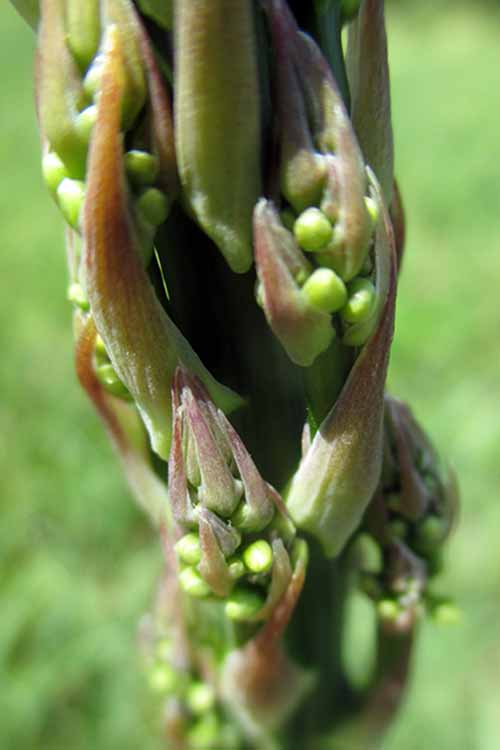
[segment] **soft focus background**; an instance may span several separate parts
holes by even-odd
[[[2,270],[0,301],[0,506],[0,748],[22,750],[135,750],[157,749],[134,640],[137,620],[149,604],[160,559],[156,541],[131,500],[100,425],[77,386],[73,372],[70,305],[65,302],[66,281],[62,223],[41,182],[32,90],[32,34],[4,1],[0,6],[0,167],[0,227]],[[500,98],[500,14],[494,3],[412,3],[398,1],[388,8],[398,175],[406,203],[409,235],[398,307],[397,331],[389,379],[393,392],[407,400],[459,472],[463,498],[461,522],[448,552],[448,566],[439,588],[455,597],[463,613],[459,624],[446,627],[423,623],[413,681],[405,706],[383,750],[493,750],[500,747],[500,605]]]

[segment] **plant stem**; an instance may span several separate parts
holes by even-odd
[[[286,729],[286,740],[282,746],[288,750],[311,750],[317,745],[317,738],[331,727],[335,716],[344,714],[352,705],[353,694],[346,677],[342,663],[342,644],[346,597],[348,590],[348,567],[346,558],[335,560],[326,559],[318,544],[310,541],[310,559],[306,582],[288,637],[293,656],[305,666],[316,665],[316,682],[312,693]]]

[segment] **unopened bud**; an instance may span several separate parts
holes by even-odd
[[[164,694],[174,691],[177,684],[177,678],[173,669],[169,666],[165,664],[156,664],[149,673],[149,683],[150,687],[155,693]]]
[[[99,44],[101,30],[100,25],[100,0],[65,0],[65,7],[68,45],[82,70],[85,71],[96,54]]]
[[[42,162],[42,171],[45,182],[51,191],[55,192],[62,181],[69,176],[67,168],[55,152],[47,152],[44,156]]]
[[[150,224],[155,227],[163,223],[167,218],[169,210],[169,202],[167,196],[157,188],[151,187],[142,192],[136,203],[136,208],[143,218]]]
[[[88,142],[97,119],[97,108],[94,104],[81,111],[77,116],[75,120],[75,127],[82,139]]]
[[[240,273],[247,271],[252,263],[251,237],[252,211],[260,192],[260,112],[256,48],[251,3],[231,0],[178,0],[175,5],[176,15],[175,107],[177,152],[181,179],[189,204],[203,229],[216,243],[232,269]]]
[[[104,364],[96,367],[96,375],[100,383],[104,386],[107,391],[116,396],[130,399],[130,395],[123,383],[120,380],[117,375],[111,364]]]
[[[211,591],[210,587],[203,579],[197,570],[193,567],[186,567],[179,573],[179,582],[181,587],[184,592],[196,598],[204,598],[210,595]]]
[[[357,278],[348,285],[348,299],[346,305],[342,308],[341,313],[342,319],[348,323],[362,323],[372,317],[375,307],[376,292],[374,287],[370,280],[363,278]]]
[[[307,269],[308,265],[290,233],[282,226],[278,214],[270,202],[263,199],[255,207],[254,218],[255,257],[258,277],[262,285],[263,306],[269,324],[293,361],[302,366],[311,365],[319,354],[327,349],[335,334],[330,316],[313,305],[299,287],[295,277],[301,269]]]
[[[56,193],[59,206],[64,217],[71,227],[78,229],[80,224],[80,216],[82,209],[85,196],[85,183],[81,181],[66,178],[58,185]]]
[[[134,149],[129,151],[125,154],[124,161],[126,171],[129,178],[134,185],[146,186],[152,184],[155,180],[158,173],[158,159],[150,152]]]
[[[319,268],[312,273],[303,286],[302,290],[312,304],[320,310],[330,314],[339,310],[346,305],[347,297],[347,293],[346,288],[342,280],[333,270],[326,268]]]
[[[271,569],[273,560],[272,549],[269,543],[264,540],[258,540],[247,547],[243,552],[243,562],[250,571],[254,573],[266,573]]]
[[[198,535],[194,533],[188,533],[178,540],[175,546],[176,553],[180,561],[191,566],[197,565],[201,559],[201,547]]]
[[[308,208],[299,215],[294,224],[294,236],[299,246],[304,250],[308,252],[318,252],[327,246],[331,239],[333,234],[331,223],[322,211],[317,208]]]
[[[83,311],[86,312],[90,309],[89,303],[81,284],[74,282],[69,286],[67,296],[68,300]]]
[[[215,707],[215,694],[213,688],[206,683],[194,682],[188,689],[186,696],[186,702],[188,707],[191,712],[197,715],[204,715]]]

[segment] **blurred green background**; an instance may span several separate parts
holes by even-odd
[[[13,10],[4,1],[0,7],[0,163],[3,175],[0,187],[0,231],[3,274],[0,298],[0,481],[1,489],[0,552],[0,747],[6,750],[89,750],[147,750],[157,748],[134,639],[138,617],[149,605],[160,561],[157,543],[130,498],[100,424],[78,388],[73,372],[70,306],[65,301],[66,280],[61,221],[41,182],[31,80],[33,38]],[[500,747],[500,414],[500,102],[498,90],[500,15],[493,4],[415,3],[392,2],[388,13],[398,174],[406,205],[409,233],[390,374],[391,390],[407,400],[459,472],[463,498],[461,522],[448,552],[448,567],[439,589],[455,596],[463,612],[460,624],[443,628],[426,621],[421,628],[413,681],[406,704],[384,746],[385,750],[493,750]]]

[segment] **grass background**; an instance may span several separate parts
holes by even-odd
[[[79,390],[73,373],[70,309],[65,300],[65,267],[61,221],[41,183],[31,78],[33,39],[11,7],[3,3],[0,7],[0,168],[0,227],[2,270],[0,301],[0,506],[0,747],[10,750],[89,750],[152,750],[156,748],[133,641],[137,618],[148,606],[159,564],[158,548],[140,514],[133,505],[100,425]],[[410,4],[393,2],[389,9],[389,26],[398,175],[406,203],[409,233],[390,374],[392,392],[410,401],[436,441],[459,471],[463,499],[461,523],[450,547],[440,590],[454,594],[463,612],[460,624],[446,629],[426,622],[422,626],[411,692],[383,750],[420,750],[425,746],[447,750],[492,750],[500,746],[500,455],[500,168],[498,75],[500,16],[494,5]]]

